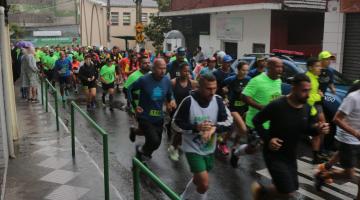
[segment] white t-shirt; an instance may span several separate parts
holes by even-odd
[[[357,90],[357,91],[350,93],[343,101],[340,107],[339,106],[339,111],[341,111],[346,114],[345,120],[350,126],[356,130],[360,131],[360,90]],[[360,140],[352,135],[348,133],[339,127],[337,127],[336,139],[341,142],[354,145],[360,145]]]

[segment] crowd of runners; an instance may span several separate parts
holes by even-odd
[[[236,73],[232,67],[233,58],[222,51],[216,51],[212,57],[205,57],[200,46],[193,56],[189,57],[186,49],[181,47],[172,52],[166,52],[155,54],[142,49],[138,52],[132,51],[122,51],[116,46],[111,49],[92,47],[46,47],[34,49],[30,46],[13,49],[14,79],[21,77],[22,83],[22,97],[31,102],[37,102],[37,75],[47,78],[54,86],[59,85],[63,102],[72,90],[75,96],[81,90],[86,96],[88,112],[94,109],[99,104],[96,99],[98,85],[102,88],[101,104],[113,111],[114,107],[114,93],[119,92],[125,94],[127,111],[138,122],[130,128],[130,141],[135,142],[137,136],[145,136],[145,144],[136,146],[136,157],[144,163],[151,162],[153,152],[157,150],[161,144],[163,132],[172,140],[168,150],[169,158],[175,162],[179,160],[182,151],[193,175],[181,196],[181,199],[206,200],[210,182],[208,172],[213,168],[215,151],[229,158],[230,164],[236,169],[241,163],[241,156],[262,151],[264,160],[272,178],[273,185],[252,184],[253,199],[291,199],[299,186],[297,171],[297,145],[304,135],[311,135],[311,147],[313,154],[313,164],[317,164],[315,176],[315,188],[319,191],[324,184],[331,184],[334,179],[356,179],[355,170],[360,153],[360,83],[355,83],[348,92],[333,120],[337,127],[336,138],[338,145],[338,151],[331,155],[324,155],[321,148],[324,136],[330,132],[330,120],[325,117],[323,110],[324,95],[327,90],[335,94],[336,90],[333,81],[333,73],[329,68],[333,56],[327,51],[320,52],[317,57],[312,57],[307,60],[308,71],[304,74],[298,74],[293,77],[291,93],[283,95],[281,90],[283,69],[283,61],[276,57],[258,57],[254,68],[250,69],[249,63],[242,61],[237,64]],[[343,169],[333,168],[338,162]],[[241,138],[248,138],[245,144]]]

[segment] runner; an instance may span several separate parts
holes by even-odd
[[[247,76],[249,69],[248,63],[241,61],[237,66],[238,73],[225,79],[222,86],[227,88],[229,101],[229,106],[231,113],[232,117],[233,117],[239,133],[237,133],[232,150],[231,159],[230,158],[231,164],[235,169],[237,167],[238,157],[245,149],[247,153],[251,153],[250,148],[247,148],[247,144],[239,146],[240,142],[240,136],[247,134],[247,128],[242,117],[244,116],[246,111],[248,110],[248,106],[242,101],[243,97],[242,92],[245,87],[251,78]],[[231,134],[231,131],[223,137],[225,142]]]
[[[123,91],[128,101],[127,100],[129,109],[130,107],[130,112],[132,115],[136,113],[134,109],[131,105],[131,103],[127,97],[128,91],[132,84],[136,82],[138,79],[147,74],[150,70],[150,63],[151,65],[149,58],[145,57],[144,57],[140,59],[141,63],[141,65],[140,69],[131,74],[128,78],[124,85],[124,91]],[[143,135],[142,131],[140,129],[136,128],[132,125],[130,128],[129,134],[130,133],[129,137],[131,142],[135,142],[136,138],[136,135]],[[139,104],[139,100],[140,92],[141,91],[137,90],[132,92],[132,100],[136,105],[137,107]]]
[[[136,157],[143,161],[149,160],[153,152],[160,146],[162,137],[164,116],[163,111],[163,104],[167,102],[166,108],[170,111],[174,110],[176,107],[172,92],[170,79],[165,75],[166,71],[166,62],[160,58],[155,60],[153,68],[153,72],[142,77],[130,86],[128,93],[128,98],[135,110],[138,119],[139,127],[144,133],[145,137],[145,144],[141,146],[136,146]],[[132,92],[140,89],[140,96],[138,105],[133,101]]]
[[[309,58],[307,62],[308,69],[309,69],[307,73],[306,74],[309,78],[311,81],[311,88],[310,95],[308,101],[308,103],[311,107],[311,114],[315,116],[316,114],[318,117],[320,122],[326,122],[324,112],[323,114],[322,102],[321,102],[324,95],[320,89],[319,88],[319,83],[318,79],[320,74],[321,74],[321,65],[320,61],[315,58]],[[320,153],[321,140],[322,141],[323,141],[323,137],[322,135],[319,135],[312,137],[313,159],[313,164],[318,164],[322,163],[323,159],[323,158]]]
[[[197,64],[193,71],[194,77],[195,75],[195,80],[198,80],[200,75],[200,71],[204,68],[207,67],[208,63],[208,59],[204,56],[202,57],[200,57],[199,60],[199,64]]]
[[[283,63],[281,59],[274,57],[269,58],[267,63],[268,67],[268,71],[261,74],[250,80],[246,87],[244,88],[243,93],[244,102],[249,105],[249,109],[246,115],[246,124],[248,131],[248,139],[249,144],[257,145],[259,140],[258,136],[254,130],[254,126],[252,121],[254,116],[268,104],[281,96],[281,80],[280,78],[283,71]],[[265,123],[265,129],[268,129],[270,123]]]
[[[66,55],[64,51],[61,51],[60,54],[60,59],[58,59],[55,63],[55,67],[54,69],[58,78],[59,83],[60,87],[60,92],[62,97],[62,101],[65,102],[65,98],[64,93],[67,97],[69,95],[68,91],[71,74],[72,65],[71,61],[67,58],[66,59]]]
[[[182,133],[182,148],[186,155],[188,163],[193,174],[193,178],[190,180],[180,198],[184,200],[189,199],[206,200],[209,183],[209,171],[213,168],[214,160],[214,154],[216,147],[216,143],[217,133],[222,133],[230,130],[233,120],[227,107],[224,105],[223,100],[220,96],[215,95],[217,88],[216,78],[211,74],[206,74],[199,79],[199,89],[183,100],[175,114],[172,126],[178,133]]]
[[[47,56],[46,54],[43,58],[44,73],[45,73],[46,77],[53,86],[55,86],[54,69],[55,63],[58,58],[54,55],[54,51],[53,50],[49,50],[49,52]]]
[[[80,68],[80,62],[78,61],[76,56],[73,56],[72,65],[72,80],[73,88],[76,95],[78,92],[77,86],[78,82],[78,76]]]
[[[343,101],[337,113],[335,114],[334,121],[337,126],[336,139],[338,142],[339,150],[337,155],[332,157],[338,157],[341,166],[344,170],[331,169],[331,167],[335,163],[331,163],[331,165],[328,169],[330,171],[321,171],[315,175],[316,180],[315,185],[316,189],[320,191],[327,178],[328,179],[357,179],[358,185],[358,189],[360,184],[359,180],[355,177],[355,168],[358,164],[360,152],[360,100],[360,83],[354,88],[355,90],[348,94]],[[358,192],[357,199],[360,199],[360,196]]]
[[[81,81],[83,86],[84,92],[87,98],[87,108],[88,110],[97,108],[96,107],[96,99],[95,101],[96,95],[96,75],[97,73],[95,65],[91,62],[91,55],[89,54],[85,56],[85,60],[84,64],[80,67],[79,74],[79,78]]]
[[[259,75],[264,72],[265,72],[266,66],[267,65],[266,62],[267,57],[263,56],[261,56],[256,59],[256,61],[255,68],[251,70],[250,71],[248,75],[249,77],[253,78]]]
[[[106,64],[101,68],[100,73],[100,80],[102,84],[103,93],[102,96],[102,101],[104,108],[106,104],[105,98],[107,93],[109,93],[109,103],[110,111],[113,111],[113,107],[114,89],[115,85],[114,84],[116,76],[115,66],[110,58],[107,58],[106,60]]]
[[[184,62],[180,64],[180,77],[175,78],[171,80],[171,82],[174,94],[174,97],[177,105],[181,105],[180,104],[185,97],[189,96],[191,91],[196,89],[198,87],[198,83],[195,81],[190,79],[190,75],[191,73],[189,64],[185,62]],[[170,159],[174,161],[178,161],[179,159],[179,147],[181,144],[181,133],[176,132],[171,129],[171,123],[174,112],[170,113],[170,115],[171,119],[167,127],[168,135],[172,138],[172,142],[168,149]]]
[[[208,60],[208,65],[201,70],[200,72],[200,76],[205,74],[208,73],[212,73],[216,70],[215,66],[216,68],[216,58],[214,57],[210,57]]]
[[[310,107],[307,102],[311,88],[310,79],[304,74],[296,74],[293,80],[291,93],[272,102],[259,112],[252,120],[256,130],[264,141],[263,154],[266,166],[269,171],[272,178],[273,185],[269,186],[262,186],[255,182],[252,186],[253,198],[255,200],[264,199],[268,200],[282,198],[293,198],[295,192],[299,187],[296,158],[297,158],[297,144],[301,139],[301,135],[306,134],[311,135],[315,135],[319,133],[325,133],[329,131],[329,124],[321,122],[316,123],[315,117],[311,115]],[[268,131],[264,126],[264,123],[270,121],[270,127]]]
[[[180,66],[179,68],[180,63],[185,62],[187,62],[187,60],[185,60],[186,51],[185,48],[181,47],[179,47],[176,52],[176,59],[170,62],[167,66],[167,72],[169,73],[170,77],[170,79],[177,78],[175,77],[180,77]]]

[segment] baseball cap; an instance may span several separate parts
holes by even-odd
[[[233,60],[233,58],[229,55],[225,55],[223,58],[223,62],[227,62],[226,63],[234,61]]]
[[[269,59],[267,58],[269,57],[262,55],[260,55],[256,57],[256,61],[261,61]]]
[[[186,51],[184,47],[180,47],[178,48],[176,53],[178,54],[176,55],[184,56],[185,55],[185,51]]]
[[[333,58],[334,56],[330,53],[332,52],[327,51],[323,51],[318,55],[318,59],[321,60],[328,59],[329,58]]]
[[[216,58],[212,56],[213,57],[208,58],[208,61],[211,62],[212,61],[216,61]]]

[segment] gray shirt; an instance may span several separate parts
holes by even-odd
[[[353,128],[359,131],[360,129],[360,89],[349,94],[343,101],[340,107],[339,106],[339,111],[343,112],[346,116],[345,119],[348,124]],[[339,141],[348,144],[356,145],[360,145],[360,140],[352,135],[348,133],[339,127],[337,127],[337,132],[335,138]]]

